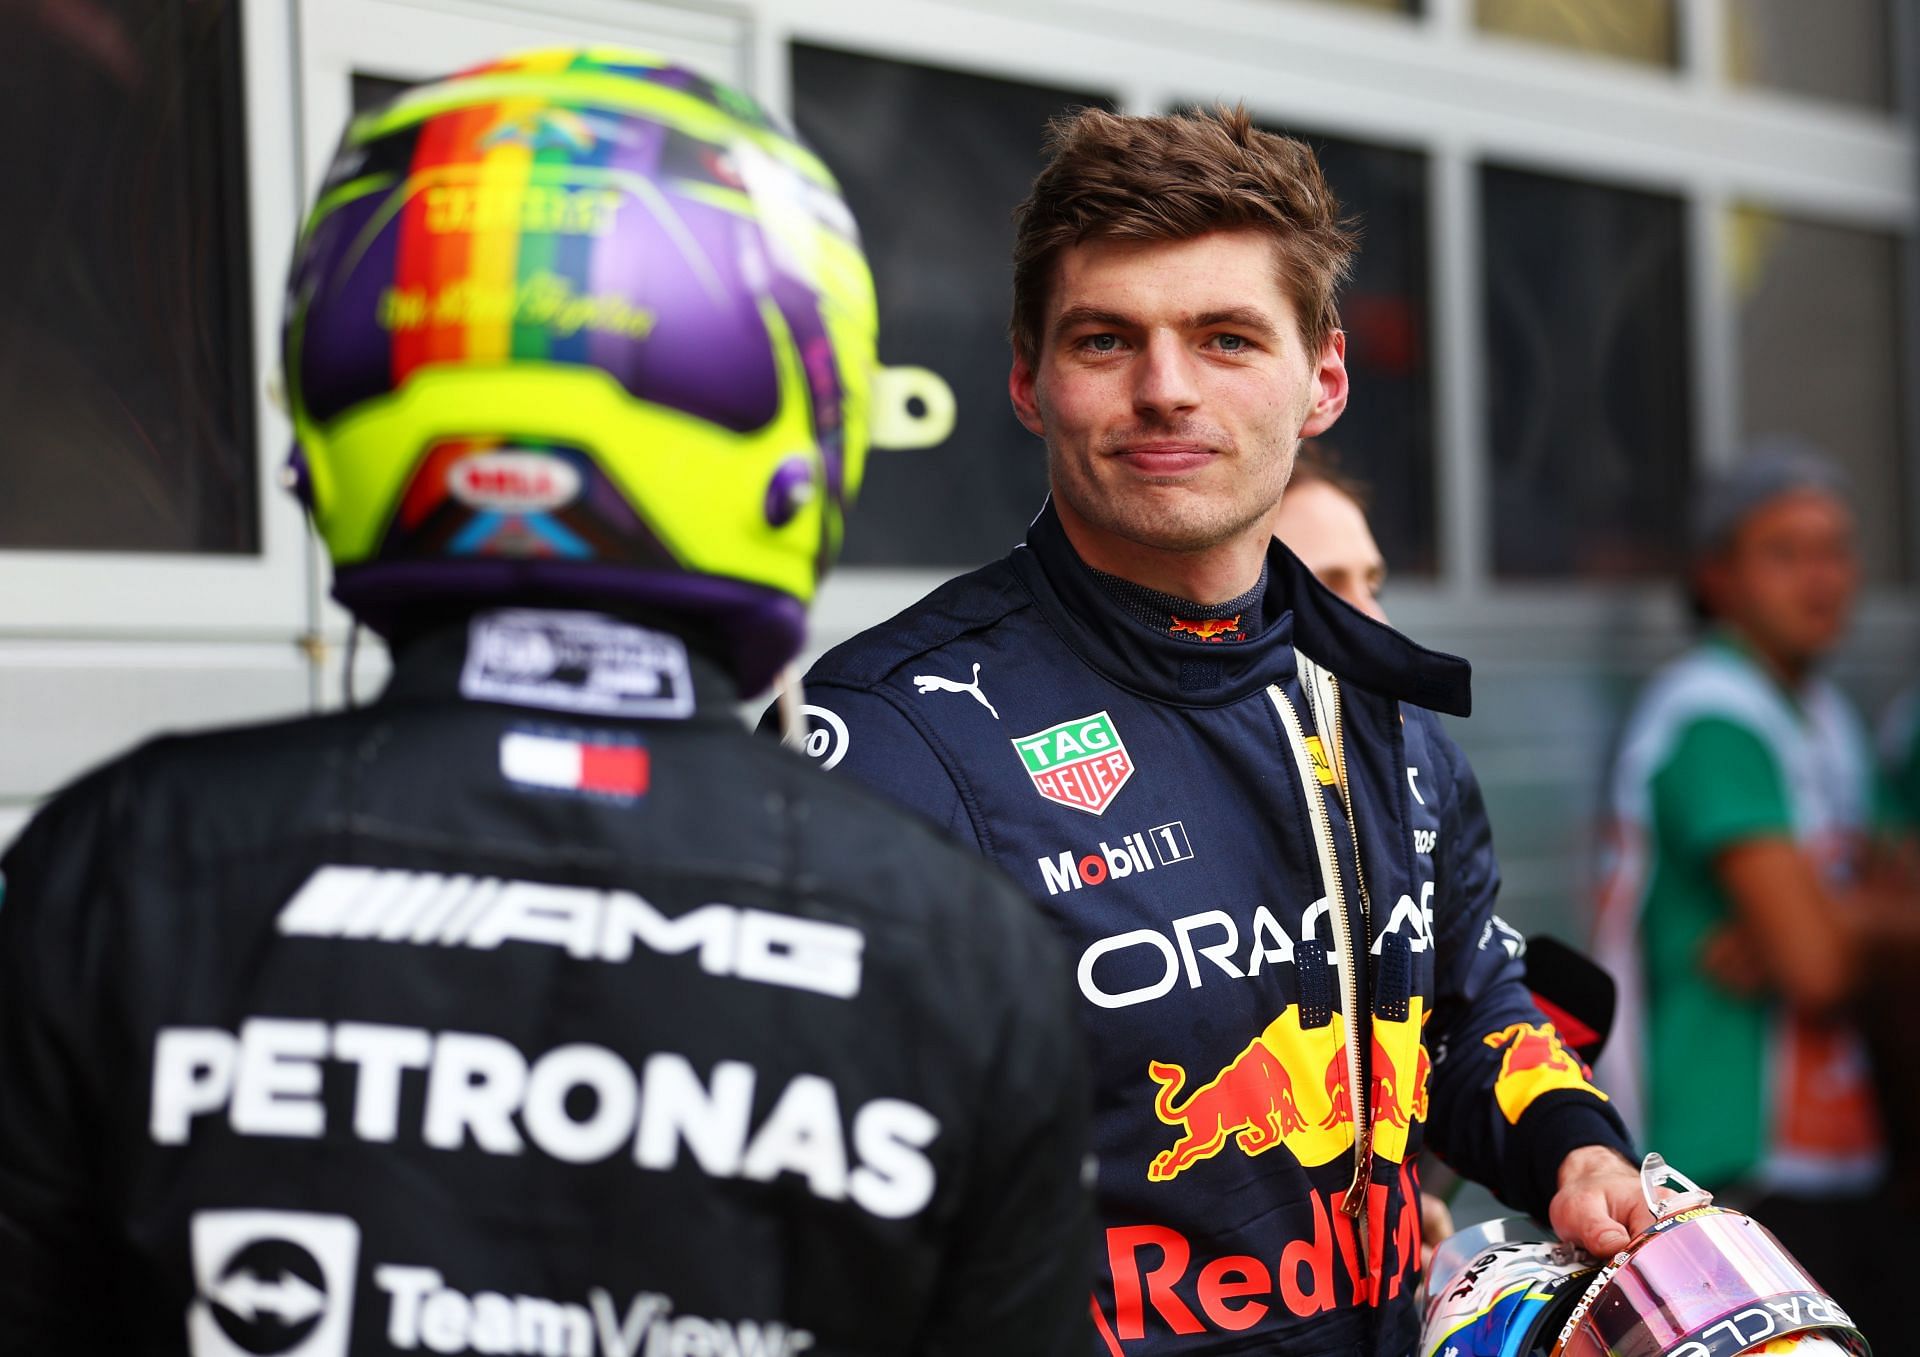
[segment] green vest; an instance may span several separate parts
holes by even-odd
[[[1737,643],[1716,635],[1678,660],[1650,683],[1628,725],[1615,771],[1609,878],[1601,900],[1596,950],[1621,983],[1621,1012],[1601,1073],[1644,1145],[1706,1185],[1744,1184],[1811,1195],[1867,1188],[1882,1174],[1884,1149],[1863,1043],[1845,1024],[1814,1022],[1771,997],[1734,994],[1709,977],[1697,961],[1712,932],[1733,919],[1733,907],[1713,872],[1718,852],[1741,841],[1790,836],[1813,857],[1830,888],[1848,888],[1875,818],[1871,751],[1858,719],[1835,687],[1817,679],[1790,696]]]

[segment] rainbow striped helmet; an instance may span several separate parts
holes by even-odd
[[[424,604],[542,599],[584,605],[626,603],[692,618],[713,637],[744,692],[758,691],[802,645],[805,608],[838,551],[869,443],[877,322],[872,282],[852,218],[827,168],[744,95],[642,52],[598,48],[518,54],[412,90],[348,127],[294,256],[283,340],[287,394],[297,433],[293,476],[336,567],[334,595],[377,631],[391,632]]]

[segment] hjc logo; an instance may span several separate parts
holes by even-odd
[[[345,1217],[299,1212],[235,1210],[197,1212],[190,1226],[195,1297],[188,1312],[189,1349],[194,1357],[345,1357],[349,1343],[360,1238],[358,1224]]]

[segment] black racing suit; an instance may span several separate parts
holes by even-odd
[[[48,805],[5,858],[0,928],[0,1352],[314,1356],[415,1351],[588,1356],[1083,1352],[1091,1236],[1084,1189],[1086,1090],[1068,967],[1031,902],[995,872],[904,813],[739,728],[726,681],[674,637],[590,613],[491,612],[429,632],[403,651],[382,699],[350,713],[154,742],[87,776]]]

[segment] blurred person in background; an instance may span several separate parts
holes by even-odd
[[[1086,1346],[1085,1068],[1059,944],[1016,886],[905,813],[741,729],[735,709],[801,647],[805,614],[861,479],[875,384],[875,297],[851,218],[825,168],[742,95],[638,52],[524,53],[417,90],[353,122],[296,251],[284,333],[298,483],[336,567],[335,596],[391,644],[395,675],[376,703],[338,715],[154,741],[59,793],[0,863],[0,1352],[330,1356],[354,1352],[1059,1354]]]
[[[1323,585],[1358,611],[1383,623],[1388,621],[1379,600],[1389,571],[1366,518],[1369,494],[1366,485],[1344,473],[1336,452],[1314,440],[1302,440],[1283,496],[1272,520],[1272,531]]]
[[[1051,494],[1020,547],[823,656],[805,680],[819,756],[952,830],[1017,875],[1069,940],[1095,1065],[1095,1135],[1105,1247],[1091,1307],[1105,1354],[1308,1352],[1404,1357],[1416,1343],[1420,1239],[1416,1154],[1429,1136],[1463,1169],[1596,1252],[1611,1252],[1651,1219],[1619,1120],[1532,1004],[1492,910],[1499,880],[1476,780],[1431,709],[1467,710],[1468,669],[1338,602],[1271,534],[1299,438],[1324,433],[1346,407],[1347,383],[1335,295],[1353,245],[1309,147],[1254,128],[1244,110],[1129,118],[1089,109],[1054,122],[1046,165],[1017,213],[1010,395],[1018,418],[1045,444]]]
[[[1601,1070],[1649,1148],[1768,1225],[1851,1312],[1872,1341],[1889,1342],[1888,1288],[1898,1235],[1885,1193],[1887,1142],[1856,1006],[1868,985],[1881,900],[1874,860],[1877,790],[1871,751],[1857,714],[1818,668],[1843,637],[1860,580],[1852,514],[1841,475],[1824,459],[1794,443],[1760,445],[1704,487],[1694,507],[1690,592],[1705,631],[1696,647],[1653,679],[1629,721],[1614,774],[1612,864],[1597,923],[1598,952],[1622,985],[1621,1019]]]

